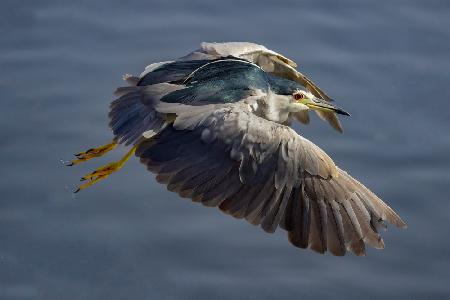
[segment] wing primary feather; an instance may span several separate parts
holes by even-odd
[[[330,200],[329,203],[332,220],[334,221],[335,227],[336,233],[335,231],[336,236],[339,246],[338,253],[337,251],[335,255],[339,256],[344,255],[345,255],[346,250],[346,246],[344,235],[344,226],[342,221],[342,217],[339,210],[339,206],[337,202],[334,200]]]
[[[250,203],[247,209],[245,216],[246,220],[255,225],[260,224],[262,217],[262,210],[266,203],[266,202],[271,201],[274,192],[273,189],[274,179],[273,175],[265,184],[264,186],[258,194]]]
[[[334,217],[334,214],[330,204],[328,202],[327,204],[327,215],[328,219],[327,224],[327,247],[328,249],[333,255],[338,256],[344,256],[346,251],[345,246],[341,241],[338,231],[338,225]]]
[[[298,194],[299,197],[296,202],[294,198],[292,213],[293,213],[291,218],[292,228],[288,235],[289,241],[295,246],[302,248],[307,248],[309,244],[310,220],[310,206],[309,199],[306,195],[304,188],[304,184],[302,184]]]
[[[311,220],[309,240],[309,247],[313,250],[319,253],[325,253],[326,249],[322,236],[323,236],[321,223],[321,219],[319,207],[317,202],[315,201],[311,201]]]
[[[271,208],[263,220],[261,224],[262,228],[267,232],[271,233],[275,232],[275,231],[281,220],[282,215],[285,213],[285,210],[292,191],[292,187],[288,187],[286,186],[276,201],[275,205]]]

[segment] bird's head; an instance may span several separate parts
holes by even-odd
[[[334,105],[330,102],[317,97],[307,90],[305,90],[303,86],[297,82],[290,80],[271,75],[268,75],[269,82],[271,90],[276,94],[286,98],[283,99],[289,99],[290,104],[295,104],[290,107],[294,110],[302,110],[309,109],[319,111],[331,111],[338,114],[345,115],[349,116],[350,114],[342,109]]]
[[[299,104],[305,105],[309,109],[321,111],[330,111],[334,112],[338,114],[350,116],[350,114],[342,109],[334,105],[330,102],[324,100],[315,96],[311,93],[307,91],[301,90],[295,90],[292,95],[292,101]]]

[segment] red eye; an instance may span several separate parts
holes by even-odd
[[[294,94],[294,99],[297,100],[301,100],[305,98],[304,94],[300,93],[296,93],[298,94]]]

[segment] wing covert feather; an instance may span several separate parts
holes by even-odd
[[[285,229],[292,244],[301,248],[309,248],[320,253],[328,251],[335,255],[345,255],[347,250],[362,256],[365,252],[365,244],[381,249],[384,245],[376,229],[385,220],[400,227],[406,226],[402,220],[382,201],[361,184],[336,166],[333,162],[320,148],[297,134],[290,128],[255,116],[249,109],[247,104],[191,106],[162,103],[154,108],[161,113],[172,113],[178,115],[173,124],[168,126],[153,138],[141,142],[135,153],[151,171],[157,173],[158,181],[167,185],[169,190],[209,206],[217,206],[224,212],[238,218],[244,218],[252,224],[259,225],[267,232],[274,232],[278,226]]]

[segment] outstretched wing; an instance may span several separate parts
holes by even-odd
[[[323,91],[310,79],[307,76],[296,70],[297,64],[293,61],[274,51],[268,49],[261,45],[245,42],[229,42],[227,43],[202,43],[199,49],[180,59],[181,60],[207,60],[216,59],[222,57],[232,56],[245,59],[258,65],[265,71],[280,77],[299,82],[301,84],[317,97],[328,101],[332,101],[330,97]],[[334,112],[316,111],[319,117],[329,123],[337,131],[342,132],[343,130],[338,118]],[[296,114],[296,118],[301,122],[306,124],[309,123],[308,111],[303,111]]]
[[[167,185],[168,189],[207,206],[217,206],[223,211],[237,218],[244,218],[254,225],[259,224],[266,232],[274,232],[278,226],[287,230],[290,243],[301,248],[310,248],[321,253],[328,251],[335,255],[344,255],[348,249],[358,255],[365,254],[365,243],[376,248],[383,248],[384,244],[376,229],[386,221],[402,228],[405,224],[392,209],[360,183],[336,166],[322,150],[306,139],[298,135],[291,128],[254,116],[246,100],[231,104],[210,104],[194,106],[176,103],[160,102],[154,106],[158,112],[177,114],[175,121],[151,139],[141,142],[135,152],[149,170],[157,174],[157,180]]]

